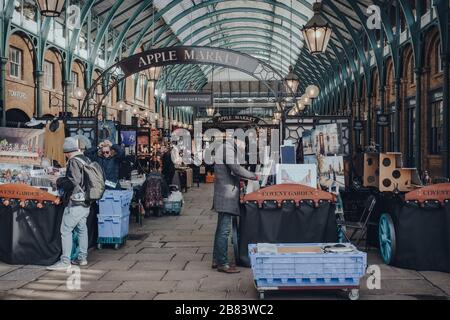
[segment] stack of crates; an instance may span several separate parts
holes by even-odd
[[[366,253],[358,251],[354,246],[349,245],[353,250],[349,252],[332,253],[328,252],[294,253],[289,248],[315,247],[324,248],[329,244],[276,244],[277,248],[286,248],[288,253],[257,253],[257,245],[249,244],[249,250],[252,270],[257,287],[348,287],[352,287],[359,286],[360,279],[365,275],[367,264],[367,257]]]
[[[125,242],[128,234],[129,226],[130,206],[133,196],[133,190],[106,190],[101,200],[99,200],[98,229],[98,248],[101,248],[103,244],[113,244],[116,248]]]

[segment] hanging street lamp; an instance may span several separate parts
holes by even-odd
[[[41,15],[47,17],[59,17],[61,14],[64,6],[65,0],[36,0],[37,4],[39,8]]]
[[[305,93],[308,97],[308,98],[312,99],[316,99],[318,96],[320,91],[318,87],[314,85],[311,85],[307,87]]]
[[[321,15],[322,3],[316,2],[313,6],[314,15],[305,26],[301,30],[308,48],[311,54],[316,54],[325,53],[331,36],[332,30],[330,26]]]
[[[276,111],[275,113],[274,111],[273,117],[274,115],[274,119],[279,120],[283,119],[282,118],[282,112],[280,111]]]
[[[155,82],[159,80],[161,73],[162,68],[160,67],[152,67],[146,70],[145,69],[145,74],[147,81],[151,82]]]
[[[286,77],[285,80],[286,84],[294,94],[295,95],[299,86],[299,79],[295,73],[294,74],[294,70],[293,66],[289,66],[289,72]]]
[[[209,117],[213,117],[214,115],[215,110],[213,106],[210,106],[212,107],[208,107],[206,110],[208,118]]]

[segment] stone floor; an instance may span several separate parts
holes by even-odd
[[[81,281],[79,290],[69,290],[67,284],[69,274],[62,272],[47,272],[44,267],[0,264],[0,299],[136,299],[140,300],[185,299],[203,300],[210,299],[228,299],[232,300],[257,299],[258,295],[253,283],[251,269],[242,269],[241,274],[227,275],[211,270],[212,241],[216,222],[216,214],[210,210],[212,201],[212,185],[202,185],[199,189],[195,187],[185,194],[185,205],[181,216],[173,217],[150,218],[145,220],[143,228],[131,221],[130,232],[135,238],[143,237],[139,240],[129,240],[124,247],[118,250],[108,249],[90,251],[88,266],[81,269]],[[381,271],[381,290],[368,290],[363,279],[360,299],[448,299],[450,295],[450,274],[435,272],[418,272],[390,267],[382,264],[377,252],[369,252],[369,264],[379,264]],[[274,292],[266,297],[270,299],[345,299],[344,295],[339,292]]]

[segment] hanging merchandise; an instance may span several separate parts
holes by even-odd
[[[66,165],[66,160],[63,152],[62,145],[64,144],[65,134],[65,128],[63,122],[56,119],[49,123],[48,123],[45,129],[44,152],[45,157],[57,162],[62,167]]]

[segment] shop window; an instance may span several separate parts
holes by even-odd
[[[413,147],[416,141],[416,100],[414,96],[406,100],[406,126],[407,124],[406,140],[407,146],[406,144],[408,162],[409,166],[413,167],[414,163],[414,152]]]
[[[442,47],[440,42],[439,44],[436,51],[436,62],[437,60],[436,67],[436,73],[439,73],[443,72],[443,68],[441,52]]]
[[[54,89],[54,65],[52,62],[45,60],[44,63],[44,87],[50,89]]]
[[[73,84],[72,87],[72,91],[73,93],[76,87],[77,89],[80,85],[79,80],[78,73],[74,71],[71,72],[72,76],[72,80]]]
[[[139,74],[137,79],[136,88],[136,95],[135,93],[136,100],[144,101],[145,91],[145,75],[141,74]]]
[[[429,154],[440,154],[442,149],[443,141],[443,109],[444,107],[442,90],[432,94],[430,98],[429,115]]]
[[[22,75],[22,68],[23,54],[22,50],[19,49],[14,47],[10,47],[10,58],[9,56],[10,62],[10,75],[12,78],[21,79]]]

